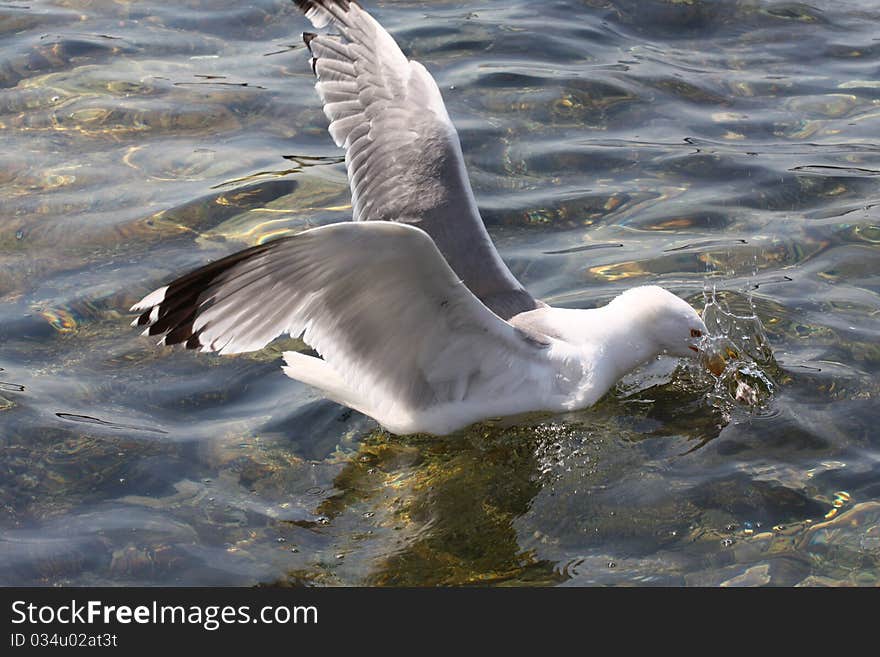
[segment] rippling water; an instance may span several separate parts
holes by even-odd
[[[531,292],[557,305],[589,308],[634,284],[659,283],[686,297],[735,338],[766,336],[743,371],[761,400],[737,400],[737,387],[697,381],[689,368],[660,360],[629,376],[592,411],[479,425],[450,438],[396,437],[281,374],[282,342],[255,354],[221,357],[161,348],[129,327],[128,307],[142,295],[190,268],[278,234],[350,218],[348,182],[320,109],[299,33],[308,26],[288,1],[33,0],[0,4],[0,526],[0,584],[14,584],[613,584],[875,584],[880,583],[880,437],[878,433],[880,178],[880,11],[873,0],[817,0],[809,4],[760,0],[610,0],[363,3],[437,79],[457,127],[483,216],[506,261]]]

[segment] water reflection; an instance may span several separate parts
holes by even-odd
[[[341,493],[325,501],[319,508],[335,523],[340,516],[351,514],[370,519],[363,541],[378,539],[392,547],[389,553],[373,555],[366,581],[377,585],[464,584],[515,582],[553,583],[559,580],[551,562],[541,561],[519,547],[514,521],[526,512],[541,486],[540,465],[536,451],[554,430],[540,425],[503,429],[484,426],[465,435],[436,440],[429,438],[394,439],[382,434],[371,436],[333,482]]]

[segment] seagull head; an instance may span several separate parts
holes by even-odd
[[[657,353],[677,357],[698,359],[702,356],[708,333],[707,327],[694,308],[681,298],[659,286],[643,286],[628,290],[612,301],[612,305],[616,305],[626,309],[631,317],[635,317],[640,327],[642,337],[653,345]]]

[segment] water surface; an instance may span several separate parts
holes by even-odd
[[[279,366],[286,340],[254,353],[227,358],[158,347],[129,326],[132,302],[190,268],[277,235],[350,218],[350,198],[340,152],[329,138],[299,34],[308,25],[289,2],[36,0],[0,4],[0,499],[0,583],[57,585],[458,584],[876,585],[880,580],[880,414],[877,409],[880,325],[880,10],[872,0],[818,0],[809,4],[763,0],[656,0],[364,2],[404,47],[435,75],[457,127],[482,214],[506,262],[534,295],[567,307],[594,307],[633,284],[662,284],[703,308],[738,337],[767,335],[758,404],[735,402],[736,389],[714,386],[675,362],[655,362],[629,376],[593,410],[483,424],[446,438],[388,436],[371,420],[323,399],[316,391],[284,377]]]

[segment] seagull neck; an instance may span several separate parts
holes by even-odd
[[[602,361],[608,364],[600,374],[609,388],[625,375],[646,362],[651,360],[659,354],[659,350],[653,342],[640,327],[629,326],[617,327],[610,326],[608,331],[602,333]]]
[[[557,328],[557,337],[574,346],[588,352],[587,361],[592,364],[588,376],[590,387],[602,395],[623,376],[637,367],[659,355],[660,350],[647,327],[637,314],[622,312],[618,309],[606,306],[594,309],[552,309],[548,323]]]

